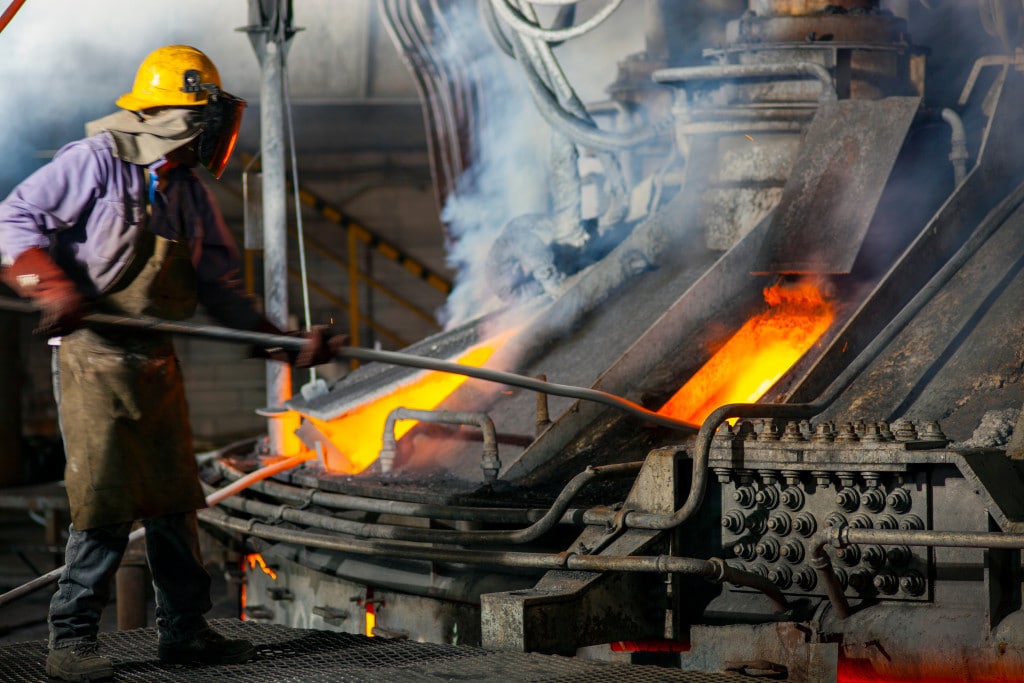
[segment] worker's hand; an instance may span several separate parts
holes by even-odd
[[[292,365],[297,368],[307,368],[328,363],[335,358],[335,353],[330,343],[329,326],[315,326],[306,331],[287,333],[292,336],[299,336],[306,339],[306,343],[291,361]]]
[[[327,363],[333,360],[336,354],[335,349],[346,343],[348,339],[347,335],[329,336],[329,326],[315,326],[305,331],[293,331],[283,332],[268,322],[259,330],[272,334],[279,334],[304,339],[305,343],[297,349],[280,346],[268,348],[254,348],[252,356],[288,363],[297,368],[307,368]],[[342,340],[335,346],[335,340]]]
[[[85,300],[68,276],[51,258],[46,251],[40,248],[32,248],[19,255],[11,265],[0,269],[0,281],[12,288],[19,296],[29,299],[38,306],[41,312],[40,322],[34,332],[51,336],[67,334],[79,327],[86,312]]]

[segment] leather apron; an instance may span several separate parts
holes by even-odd
[[[194,455],[182,374],[169,334],[111,328],[82,328],[63,338],[59,352],[60,417],[67,458],[66,483],[73,525],[77,530],[198,509],[206,506]],[[115,283],[96,302],[96,310],[133,315],[150,315],[168,319],[190,318],[196,307],[196,277],[186,239],[164,239],[142,226],[135,257]]]

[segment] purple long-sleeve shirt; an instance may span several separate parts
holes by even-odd
[[[144,167],[115,158],[111,136],[102,133],[64,145],[51,161],[28,177],[0,204],[0,255],[5,263],[11,263],[26,250],[35,247],[46,248],[57,263],[87,296],[95,297],[111,284],[128,264],[142,228],[168,238],[176,238],[179,225],[185,230],[197,275],[199,301],[213,317],[231,326],[255,329],[262,319],[241,284],[239,252],[210,192],[188,168],[171,169],[167,190],[157,194],[147,221],[147,193]]]

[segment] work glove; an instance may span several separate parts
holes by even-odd
[[[259,357],[287,363],[296,368],[307,368],[328,363],[335,359],[336,349],[347,343],[347,335],[329,336],[330,328],[327,326],[314,326],[308,330],[284,332],[268,321],[264,321],[259,331],[273,334],[282,335],[305,339],[305,344],[297,350],[280,346],[254,349],[253,357]]]
[[[18,256],[13,263],[0,269],[0,280],[15,291],[19,296],[30,300],[41,310],[41,317],[35,333],[53,336],[68,334],[80,326],[83,317],[87,312],[85,300],[65,273],[42,248],[30,248]]]

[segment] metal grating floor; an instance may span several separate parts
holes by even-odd
[[[156,636],[154,628],[100,634],[101,651],[115,662],[115,681],[142,683],[233,682],[258,683],[324,683],[377,681],[427,683],[443,681],[603,683],[649,682],[726,683],[737,681],[736,675],[691,673],[671,669],[534,654],[495,652],[473,647],[440,645],[374,638],[356,635],[230,620],[214,620],[215,628],[229,637],[251,639],[258,647],[256,659],[245,664],[194,668],[164,665],[156,660]],[[45,640],[0,646],[0,680],[4,683],[44,683],[49,680],[42,669],[47,650]]]

